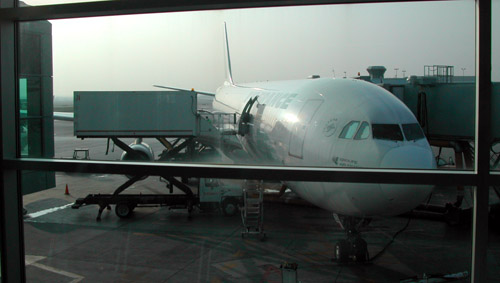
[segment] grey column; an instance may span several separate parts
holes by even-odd
[[[476,0],[476,145],[475,168],[478,178],[478,183],[474,193],[473,235],[472,256],[472,272],[471,276],[472,282],[486,282],[487,278],[486,257],[488,242],[488,196],[490,172],[491,119],[491,0]]]

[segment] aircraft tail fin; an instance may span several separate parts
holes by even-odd
[[[225,40],[225,45],[226,57],[225,55],[226,61],[226,83],[231,84],[229,85],[234,85],[234,83],[232,77],[232,73],[230,56],[228,39],[226,22],[224,22]]]

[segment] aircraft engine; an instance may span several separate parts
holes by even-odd
[[[135,142],[129,145],[129,147],[135,151],[139,155],[137,156],[133,156],[128,153],[129,152],[124,151],[121,156],[120,160],[125,161],[154,161],[154,154],[152,149],[148,144],[144,143],[140,140],[136,140]],[[126,175],[129,179],[133,177],[132,175]],[[145,179],[148,176],[144,176],[141,180]]]
[[[153,161],[154,159],[154,154],[152,149],[148,144],[144,143],[141,141],[137,142],[137,141],[129,145],[129,147],[139,154],[140,158],[135,157],[124,151],[121,156],[121,160],[126,161]]]

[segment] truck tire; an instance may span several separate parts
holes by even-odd
[[[221,203],[221,207],[222,213],[226,216],[234,216],[239,211],[238,206],[238,201],[233,197],[226,197]]]
[[[133,212],[134,206],[128,203],[124,202],[123,202],[121,203],[116,204],[115,208],[115,212],[118,217],[123,218],[130,218]]]

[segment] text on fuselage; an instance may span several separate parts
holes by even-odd
[[[249,96],[254,96],[259,95],[258,103],[260,104],[264,104],[267,106],[280,109],[287,109],[289,105],[298,94],[296,93],[292,93],[270,92],[262,93],[260,92],[252,92]]]

